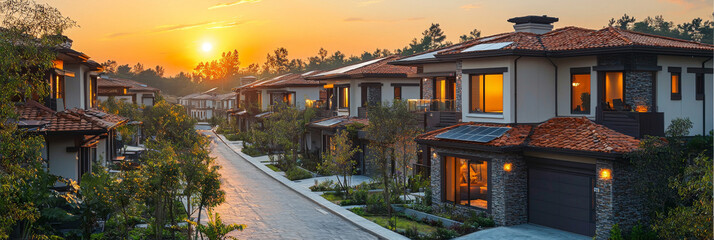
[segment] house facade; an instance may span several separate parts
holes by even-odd
[[[97,80],[98,89],[97,93],[99,102],[106,101],[109,97],[113,97],[117,100],[123,101],[146,106],[153,106],[155,101],[155,97],[160,93],[159,89],[151,87],[145,84],[127,79],[115,78],[105,75],[101,75]]]
[[[45,140],[44,147],[41,154],[50,173],[68,179],[79,181],[83,173],[91,171],[93,164],[100,164],[105,166],[117,158],[116,128],[127,123],[128,119],[103,112],[96,108],[98,102],[97,95],[97,75],[104,69],[97,63],[90,60],[88,56],[71,48],[71,43],[58,49],[54,67],[46,76],[50,86],[50,95],[44,99],[29,99],[16,103],[16,111],[18,115],[18,127],[43,136]]]
[[[265,80],[257,81],[234,88],[233,90],[237,96],[239,102],[238,109],[234,115],[240,130],[245,131],[249,130],[249,125],[254,122],[259,114],[271,111],[272,106],[279,104],[284,104],[301,109],[317,107],[316,108],[324,107],[324,94],[323,83],[312,80],[305,79],[321,72],[319,71],[310,71],[303,73],[290,73]]]
[[[420,87],[418,78],[409,77],[409,74],[415,74],[417,69],[414,67],[389,65],[388,63],[398,59],[398,56],[389,56],[359,63],[316,74],[307,79],[321,81],[324,85],[327,99],[325,107],[331,110],[335,116],[345,116],[366,118],[366,109],[369,104],[374,104],[382,102],[391,102],[397,99],[410,99],[419,98]]]
[[[428,132],[416,138],[423,152],[420,164],[426,165],[430,170],[435,207],[490,213],[499,225],[534,223],[607,240],[611,226],[617,223],[623,228],[629,228],[642,218],[639,201],[630,186],[634,178],[631,167],[621,156],[637,150],[640,138],[646,135],[662,136],[671,119],[687,117],[695,124],[691,134],[704,134],[712,129],[712,45],[633,32],[610,27],[598,30],[568,27],[553,30],[553,24],[559,19],[545,16],[527,16],[509,19],[514,25],[515,31],[480,38],[445,48],[403,58],[390,64],[418,67],[419,71],[414,76],[421,77],[421,98],[412,102],[436,102],[446,107],[425,106],[427,112],[457,112],[462,123]]]

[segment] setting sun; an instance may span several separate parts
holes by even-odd
[[[207,42],[206,42],[202,44],[201,48],[204,52],[208,52],[212,50],[213,49],[213,45],[211,43]]]

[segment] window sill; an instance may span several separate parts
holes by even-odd
[[[504,119],[504,118],[503,114],[493,113],[468,113],[467,112],[466,117],[475,118],[485,118],[500,119]]]

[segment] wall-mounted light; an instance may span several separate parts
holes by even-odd
[[[504,171],[509,172],[512,170],[512,163],[505,163],[503,167]]]
[[[610,169],[601,169],[600,172],[600,178],[604,180],[608,180],[612,178],[612,174]]]
[[[437,153],[433,152],[435,153],[432,153],[432,158],[437,158],[438,154],[437,156]]]

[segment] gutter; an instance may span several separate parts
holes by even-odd
[[[514,123],[517,124],[518,122],[517,118],[518,110],[518,80],[517,82],[518,76],[518,66],[517,68],[518,60],[523,56],[518,56],[514,61]],[[556,81],[557,83],[557,78]]]
[[[705,136],[706,136],[706,89],[704,89],[704,95],[702,101],[702,127],[703,125],[702,131],[702,135]],[[701,87],[705,88],[706,84],[706,80],[705,79],[706,73],[702,73],[703,81],[703,86]],[[701,63],[703,70],[705,67],[705,63],[713,59],[710,57]]]

